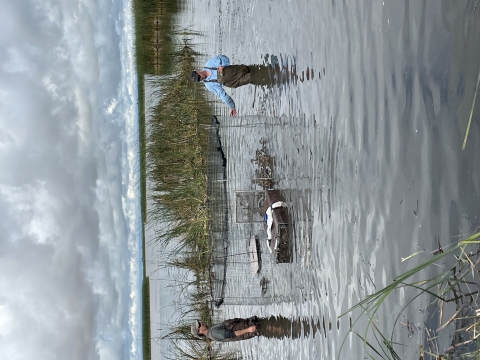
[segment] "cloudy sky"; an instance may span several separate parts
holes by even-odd
[[[132,27],[128,0],[0,0],[0,360],[63,359],[128,359],[141,358],[139,326],[138,217],[136,135],[136,85],[132,56]]]

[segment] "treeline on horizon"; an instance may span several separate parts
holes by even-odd
[[[185,1],[167,0],[162,1],[142,0],[133,0],[136,38],[135,44],[139,95],[139,141],[140,149],[142,212],[144,228],[159,222],[170,224],[165,231],[157,234],[155,241],[165,247],[169,245],[177,255],[164,263],[166,267],[176,267],[190,271],[194,275],[191,281],[183,280],[176,283],[179,297],[183,302],[180,312],[181,321],[170,329],[163,338],[170,339],[172,351],[168,358],[197,359],[230,359],[237,358],[232,354],[213,349],[210,342],[196,339],[190,334],[190,323],[193,318],[198,318],[207,324],[211,323],[209,263],[211,259],[211,247],[208,230],[206,163],[207,133],[204,125],[209,124],[211,116],[211,107],[200,87],[191,82],[188,76],[194,66],[196,53],[189,45],[189,36],[196,36],[174,24],[175,15],[183,8]],[[144,359],[151,360],[151,340],[149,294],[148,286],[144,283],[142,305],[143,331],[142,335]],[[146,124],[145,117],[145,74],[156,87],[156,93],[160,100],[153,111],[153,117]],[[147,195],[149,202],[148,214],[146,205]],[[146,188],[147,178],[149,183],[148,195]],[[144,279],[146,274],[144,258]],[[193,288],[194,292],[187,290]]]
[[[142,212],[143,222],[146,222],[146,183],[145,174],[146,164],[145,105],[144,101],[145,97],[144,76],[148,74],[153,75],[162,75],[171,73],[173,70],[173,60],[170,54],[174,52],[175,47],[174,42],[174,18],[179,12],[183,8],[184,0],[132,0],[132,9],[134,17],[135,45],[134,43],[136,67],[138,82],[138,104],[140,160],[141,176],[140,184],[142,201]]]

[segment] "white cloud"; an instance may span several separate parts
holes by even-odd
[[[8,305],[0,305],[0,335],[5,336],[9,334],[13,328],[14,320],[13,316],[12,316],[10,311],[8,311]]]
[[[124,28],[117,34],[118,23],[123,23],[124,9],[122,3],[68,0],[35,1],[3,2],[0,17],[0,62],[0,161],[0,335],[0,358],[9,360],[24,359],[125,359],[137,351],[133,342],[138,330],[137,273],[132,261],[136,254],[138,244],[135,233],[138,210],[135,192],[136,181],[132,147],[136,133],[132,69],[128,62],[132,55],[125,53],[127,47],[121,44]]]
[[[16,48],[10,48],[7,50],[9,56],[8,61],[4,63],[3,68],[6,72],[15,73],[20,72],[18,73],[27,72],[30,67],[28,60],[20,51],[20,49]]]
[[[30,185],[22,187],[9,186],[0,184],[0,194],[6,201],[8,206],[11,210],[11,215],[17,218],[19,223],[23,224],[22,232],[16,234],[20,237],[27,236],[41,243],[45,243],[56,240],[59,230],[57,226],[58,201],[50,195],[45,187],[45,183],[37,181],[34,186]]]

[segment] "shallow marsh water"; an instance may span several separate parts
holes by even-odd
[[[480,9],[475,1],[386,1],[285,0],[269,1],[201,1],[191,2],[184,21],[206,34],[201,48],[209,57],[223,52],[235,64],[259,64],[269,55],[276,55],[284,65],[295,65],[298,74],[304,73],[304,79],[268,89],[249,86],[227,91],[234,98],[240,116],[236,118],[222,117],[223,135],[231,141],[225,142],[230,192],[259,189],[250,182],[255,168],[250,161],[263,138],[270,154],[275,156],[274,177],[277,181],[274,187],[285,191],[293,226],[292,237],[297,252],[293,263],[272,265],[268,270],[270,293],[277,295],[272,303],[260,305],[225,304],[219,317],[280,315],[292,319],[307,319],[320,324],[320,336],[307,335],[284,340],[259,338],[239,343],[244,357],[255,359],[334,359],[350,327],[350,316],[338,317],[361,299],[386,285],[397,275],[426,260],[437,247],[437,238],[444,247],[458,240],[454,236],[471,234],[480,223],[480,135],[479,131],[480,103],[475,108],[466,149],[461,150],[480,68]],[[412,328],[397,325],[394,340],[405,345],[394,348],[403,360],[418,358],[419,344],[424,342],[422,327],[426,319],[425,311],[429,298],[420,298],[400,315],[400,322],[413,324]],[[388,335],[409,294],[400,290],[393,293],[379,313],[377,326]],[[359,338],[349,334],[340,358],[363,359],[367,350]],[[441,263],[418,276],[424,279],[440,271]],[[266,234],[258,223],[252,230],[262,238]],[[440,345],[441,351],[452,344],[448,336]],[[226,105],[218,104],[217,114],[226,115]],[[364,333],[365,322],[356,323],[357,332]],[[423,251],[405,262],[400,260],[418,251]]]

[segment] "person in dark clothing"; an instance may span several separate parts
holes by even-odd
[[[289,319],[280,315],[264,318],[259,318],[255,316],[246,319],[238,318],[223,321],[223,322],[209,327],[197,320],[191,325],[191,331],[192,335],[200,339],[206,337],[213,341],[226,342],[244,340],[259,336],[270,338],[282,339],[289,338],[294,339],[311,336],[315,337],[316,335],[321,333],[321,323],[319,319],[315,318],[303,318]]]
[[[249,339],[259,335],[257,329],[258,325],[258,321],[256,316],[246,319],[238,318],[226,320],[221,323],[208,327],[203,323],[197,320],[191,325],[191,331],[192,335],[198,338],[206,337],[213,341],[226,342],[236,341]]]

